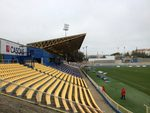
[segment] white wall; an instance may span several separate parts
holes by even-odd
[[[115,60],[115,56],[107,56],[104,58],[89,58],[89,61],[98,61],[111,60]]]
[[[22,45],[20,44],[9,41],[8,40],[0,39],[0,52],[1,54],[14,55],[26,56],[27,54],[27,47],[22,47]]]

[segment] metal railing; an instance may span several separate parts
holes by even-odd
[[[96,82],[90,77],[89,78],[88,74],[85,74],[87,73],[83,70],[82,70],[86,76],[94,86],[99,92],[100,94],[104,96],[107,100],[114,108],[118,110],[118,113],[120,111],[122,113],[133,113],[133,112],[127,109],[113,100],[108,94],[101,90],[102,88],[98,86]]]
[[[149,106],[145,104],[144,105],[146,109],[146,113],[150,113],[150,106]]]
[[[95,107],[92,107],[88,105],[82,104],[79,102],[77,103],[76,101],[67,99],[65,98],[59,97],[61,96],[56,96],[53,94],[49,94],[45,92],[42,92],[38,90],[33,89],[29,87],[26,87],[22,85],[17,84],[13,82],[5,81],[7,80],[1,80],[0,78],[0,93],[3,93],[8,94],[12,96],[13,96],[26,100],[31,101],[37,104],[44,105],[58,109],[65,111],[66,111],[66,110],[63,104],[63,100],[64,101],[68,104],[66,105],[70,108],[67,111],[68,112],[75,112],[72,110],[76,110],[80,112],[81,112],[81,109],[95,111],[99,113],[104,113],[101,110]],[[34,94],[31,99],[27,99],[27,98],[26,94],[20,96],[16,96],[16,94],[14,93],[6,93],[5,89],[5,85],[3,88],[2,85],[3,83],[12,84],[16,85],[16,87],[20,87],[25,88],[26,91],[33,90],[34,92]],[[47,95],[49,99],[50,97],[50,102],[51,100],[50,104],[47,104],[46,99],[44,100],[42,99],[44,94],[45,99]],[[61,105],[59,106],[55,105],[58,104],[56,100],[54,99],[58,99],[58,100]],[[73,107],[74,105],[74,109]]]
[[[109,99],[109,101],[115,108],[123,113],[134,113],[132,112],[119,104],[115,101],[106,93],[101,91],[101,94],[102,92],[105,97],[105,99],[106,97],[108,101]]]
[[[12,59],[14,60],[10,59],[0,59],[0,64],[4,64],[13,63],[18,63],[18,59]]]

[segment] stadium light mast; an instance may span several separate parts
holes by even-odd
[[[67,32],[69,29],[69,24],[64,24],[64,28],[63,29],[65,32],[65,38],[67,36]]]
[[[87,62],[87,47],[89,46],[85,46],[84,48],[83,46],[83,53],[85,48],[85,59]]]
[[[124,56],[125,58],[126,49],[125,45],[124,48]]]
[[[89,46],[85,46],[86,50],[86,62],[87,60],[87,47]]]

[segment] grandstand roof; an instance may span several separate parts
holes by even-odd
[[[50,40],[40,41],[27,44],[28,46],[40,48],[44,49],[49,52],[51,53],[62,54],[70,53],[70,52],[80,49],[81,46],[84,39],[86,35],[86,33],[82,33],[84,34],[81,34],[69,36],[64,37]]]

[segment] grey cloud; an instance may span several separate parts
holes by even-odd
[[[88,54],[96,54],[97,52],[102,53],[109,53],[116,52],[119,46],[121,52],[123,51],[123,47],[126,46],[126,49],[129,50],[135,49],[136,47],[143,48],[150,48],[149,44],[150,42],[150,1],[148,0],[12,0],[0,0],[0,37],[19,42],[24,44],[35,41],[50,39],[64,36],[63,25],[64,23],[68,23],[70,26],[68,33],[68,35],[71,35],[86,32],[87,34],[86,38],[82,46],[88,46]],[[82,52],[84,50],[81,48]]]

